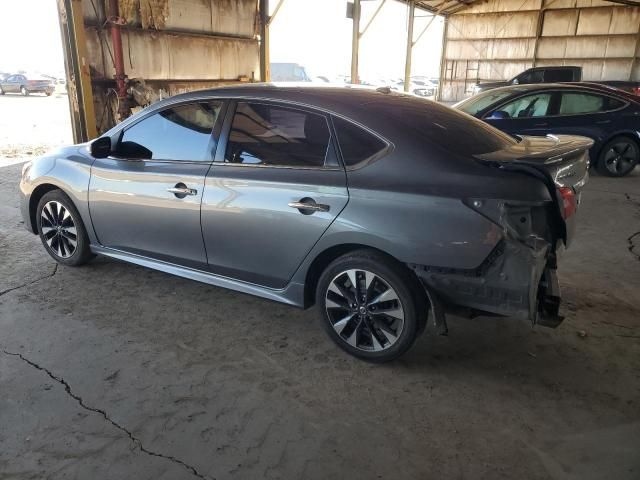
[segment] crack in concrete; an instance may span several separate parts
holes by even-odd
[[[640,231],[638,231],[629,236],[627,240],[628,244],[628,248],[629,252],[633,255],[640,261],[640,252],[636,252],[636,247],[639,246],[635,244],[634,238],[640,235]],[[630,194],[626,193],[624,194],[626,199],[630,202],[635,206],[640,209],[640,202],[632,198]]]
[[[58,266],[57,262],[54,266],[52,273],[36,279],[34,280],[21,285],[14,287],[1,291],[0,292],[0,296],[2,296],[13,291],[20,289],[38,282],[46,279],[51,278],[55,275],[56,275],[58,267]]]
[[[87,405],[82,397],[73,392],[70,385],[63,378],[56,375],[48,369],[30,360],[20,353],[12,352],[3,349],[2,352],[7,355],[17,357],[29,365],[39,370],[44,372],[52,379],[64,387],[65,392],[79,404],[85,410],[99,414],[108,422],[116,428],[126,434],[129,439],[138,447],[140,451],[148,455],[165,459],[177,464],[183,467],[197,477],[206,480],[215,480],[215,478],[202,474],[194,467],[174,456],[156,452],[145,447],[140,439],[133,435],[133,433],[110,417],[105,410]]]

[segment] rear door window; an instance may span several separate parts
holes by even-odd
[[[249,102],[239,102],[234,115],[224,158],[225,163],[291,167],[324,167],[330,143],[330,133],[327,120],[323,115],[289,107]]]
[[[567,115],[584,114],[605,112],[617,109],[623,107],[625,103],[619,100],[601,95],[594,94],[573,92],[574,93],[562,93],[559,110],[559,115]]]
[[[382,152],[388,147],[388,144],[372,133],[348,121],[338,117],[334,117],[333,121],[337,137],[343,160],[346,166],[353,166],[368,160]]]

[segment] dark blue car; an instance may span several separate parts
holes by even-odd
[[[599,172],[606,175],[619,177],[629,174],[640,161],[640,98],[620,90],[593,84],[538,84],[513,86],[490,90],[464,100],[453,107],[479,118],[510,135],[531,135],[568,134],[585,136],[594,139],[594,144],[590,151],[591,161]]]

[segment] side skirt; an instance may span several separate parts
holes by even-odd
[[[107,247],[91,245],[91,249],[93,253],[149,268],[192,280],[248,294],[302,308],[304,301],[304,289],[302,284],[291,283],[283,289],[278,290],[240,281],[206,272],[165,262]]]

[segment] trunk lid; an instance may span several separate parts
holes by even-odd
[[[545,183],[555,204],[557,215],[557,222],[561,229],[560,236],[568,247],[575,229],[575,215],[566,215],[567,205],[567,194],[572,192],[575,196],[575,202],[574,211],[580,201],[580,195],[588,179],[589,156],[588,152],[594,141],[586,137],[563,135],[548,135],[544,137],[521,137],[521,141],[499,151],[474,156],[477,160],[502,169],[516,171],[535,176]]]

